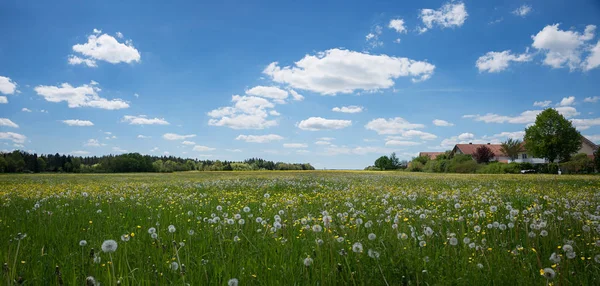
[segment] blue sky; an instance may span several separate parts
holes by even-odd
[[[600,30],[600,2],[593,0],[561,1],[212,1],[167,2],[121,1],[8,1],[0,3],[0,151],[19,149],[40,153],[63,153],[79,155],[97,155],[133,152],[158,155],[166,154],[203,159],[240,160],[251,157],[290,162],[309,162],[318,168],[364,168],[381,155],[395,151],[401,159],[409,159],[420,151],[443,151],[460,142],[500,142],[509,137],[519,138],[538,112],[547,106],[556,108],[590,139],[600,143]]]

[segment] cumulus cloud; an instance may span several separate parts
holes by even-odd
[[[347,120],[327,119],[320,117],[311,117],[307,119],[300,121],[297,125],[300,129],[310,131],[329,130],[342,129],[348,127],[352,125],[352,120]]]
[[[472,118],[476,121],[481,121],[487,123],[505,123],[522,124],[526,124],[535,122],[536,116],[544,110],[527,110],[518,115],[514,116],[499,115],[494,113],[490,113],[483,115],[466,115],[462,117],[467,118]],[[554,108],[554,109],[567,118],[570,118],[579,115],[579,113],[574,107],[568,106],[562,106]]]
[[[9,140],[15,143],[22,144],[26,141],[27,137],[21,134],[16,133],[12,132],[0,132],[0,140]]]
[[[282,136],[274,134],[268,134],[266,135],[241,135],[237,136],[235,140],[239,140],[252,143],[266,143],[275,141],[279,141],[285,138],[282,137]]]
[[[5,96],[0,96],[0,104],[7,104],[8,102],[8,98]]]
[[[500,138],[498,139],[504,138],[509,139],[507,138],[518,139],[523,139],[524,135],[525,135],[525,131],[516,131],[514,132],[503,132],[496,134],[493,135],[492,138]]]
[[[91,126],[95,125],[90,121],[86,120],[73,119],[70,119],[68,120],[63,120],[62,122],[70,126]]]
[[[85,84],[78,87],[74,87],[67,83],[64,83],[59,86],[47,86],[41,85],[34,88],[37,94],[43,97],[46,101],[53,102],[67,102],[69,108],[88,107],[112,110],[127,108],[130,107],[128,103],[120,99],[109,100],[101,97],[97,94],[102,90],[96,85],[91,85]]]
[[[152,136],[139,135],[138,134],[137,138],[142,139],[152,138],[150,137]]]
[[[304,98],[305,97],[295,91],[291,89],[289,91],[292,97],[295,101],[302,101]]]
[[[510,62],[526,62],[531,61],[531,55],[527,52],[523,54],[512,54],[510,50],[499,52],[495,52],[491,51],[480,57],[476,60],[476,65],[480,73],[481,72],[488,72],[490,73],[503,71],[509,67]]]
[[[188,140],[184,141],[180,144],[187,145],[196,145],[196,143],[192,141],[186,141]]]
[[[445,149],[449,149],[453,148],[457,144],[466,144],[470,143],[477,144],[485,144],[489,143],[494,144],[498,144],[502,142],[497,138],[481,138],[477,139],[474,134],[470,133],[463,133],[457,136],[453,136],[442,140],[440,144],[440,148]]]
[[[544,107],[550,106],[549,105],[553,102],[548,100],[546,101],[535,101],[533,104],[533,106]]]
[[[127,122],[131,125],[169,125],[169,121],[168,123],[164,118],[148,118],[148,117],[144,115],[134,116],[130,115],[126,115],[122,118],[121,122]]]
[[[206,114],[211,117],[208,123],[213,126],[225,126],[234,129],[263,129],[277,125],[277,121],[268,119],[269,114],[266,110],[274,108],[274,104],[266,99],[261,97],[251,96],[245,96],[233,95],[232,98],[233,106],[222,107],[211,111]]]
[[[117,146],[115,147],[113,147],[112,150],[117,153],[127,153],[128,151],[121,148]]]
[[[364,155],[372,153],[384,154],[388,154],[394,150],[387,148],[371,146],[360,146],[352,148],[343,146],[333,146],[325,149],[324,155],[332,156],[336,155],[345,154],[349,154]]]
[[[442,28],[459,27],[463,25],[468,16],[464,2],[448,2],[441,7],[437,10],[431,9],[421,9],[419,17],[422,20],[424,27],[420,27],[419,30],[421,33],[425,32],[429,29],[433,28],[434,24]]]
[[[572,124],[578,129],[581,130],[585,130],[590,128],[591,127],[596,126],[600,126],[600,118],[592,118],[588,119],[573,119],[571,120]]]
[[[7,118],[0,118],[0,126],[5,126],[14,128],[18,128],[19,126],[15,123],[9,119]]]
[[[529,5],[524,4],[513,11],[512,12],[513,14],[522,17],[524,17],[532,11],[532,7]]]
[[[575,97],[573,96],[569,96],[571,97],[564,97],[561,101],[561,102],[556,105],[558,106],[569,106],[573,105],[575,101]]]
[[[303,143],[284,143],[283,146],[285,148],[307,148],[308,146],[307,144]]]
[[[397,136],[389,136],[388,135],[387,140],[407,140],[415,138],[418,138],[422,140],[432,140],[437,138],[437,136],[431,133],[425,132],[418,130],[401,130],[394,134],[397,134]]]
[[[0,93],[5,94],[14,94],[16,90],[17,84],[8,77],[0,76]]]
[[[22,108],[22,110],[20,111],[24,112],[28,112],[29,113],[33,111],[27,108]]]
[[[84,145],[84,146],[97,147],[104,146],[107,144],[101,144],[98,140],[94,139],[89,139]]]
[[[344,106],[340,107],[335,107],[331,110],[335,112],[350,113],[359,113],[363,111],[364,109],[364,107],[360,106]]]
[[[215,148],[199,145],[196,145],[195,147],[194,145],[193,151],[204,152],[216,150]]]
[[[263,73],[269,76],[275,82],[289,85],[294,88],[311,91],[324,95],[334,95],[340,93],[351,93],[355,91],[375,91],[392,87],[395,80],[401,77],[412,77],[414,81],[422,81],[431,77],[436,66],[423,61],[417,61],[406,58],[393,57],[385,55],[376,55],[341,49],[331,49],[324,52],[320,52],[315,55],[308,55],[296,62],[294,66],[281,66],[276,62],[271,63],[264,69]]]
[[[543,63],[554,68],[560,68],[568,66],[571,71],[578,69],[589,70],[600,66],[600,47],[597,45],[591,48],[588,47],[587,42],[593,39],[596,29],[596,25],[587,25],[583,33],[575,31],[567,31],[559,29],[559,24],[545,26],[537,35],[532,36],[533,41],[532,46],[545,55]],[[589,52],[588,58],[582,63],[581,57],[584,52]]]
[[[388,28],[395,30],[398,33],[407,33],[407,29],[406,29],[404,20],[400,18],[396,19],[391,19],[388,25]]]
[[[433,124],[437,126],[441,126],[445,127],[454,126],[454,124],[444,120],[438,119],[434,119],[433,122]]]
[[[600,96],[594,96],[592,97],[586,97],[584,100],[584,102],[589,103],[595,103],[599,101],[600,100]]]
[[[196,135],[194,134],[185,135],[181,135],[173,133],[167,133],[163,134],[163,136],[164,139],[173,141],[178,140],[184,140],[190,138],[196,137]],[[139,139],[139,136],[138,137]]]
[[[387,146],[399,146],[404,147],[420,145],[422,143],[411,141],[402,140],[390,139],[392,140],[387,140],[385,144]]]
[[[94,33],[94,34],[88,36],[86,43],[74,45],[72,48],[74,52],[79,54],[83,57],[76,55],[70,55],[67,62],[72,65],[84,64],[90,67],[96,67],[97,65],[96,61],[105,61],[113,64],[139,62],[141,58],[139,51],[134,47],[132,41],[128,40],[123,43],[119,42],[116,38],[107,34]],[[118,33],[122,37],[122,33]]]
[[[404,119],[400,117],[393,118],[388,119],[382,118],[375,119],[369,122],[365,126],[365,128],[371,130],[375,131],[379,134],[399,134],[410,129],[424,128],[425,126],[422,124],[417,124],[411,123]]]
[[[262,97],[272,99],[275,103],[284,104],[286,99],[287,99],[289,94],[287,91],[274,86],[257,86],[245,91],[247,95]]]
[[[382,33],[382,27],[378,25],[376,25],[372,30],[370,33],[365,36],[366,41],[371,49],[383,46],[383,42],[379,40],[379,37]]]

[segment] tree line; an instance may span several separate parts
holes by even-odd
[[[172,156],[158,156],[142,155],[138,153],[130,153],[118,155],[92,156],[76,156],[61,154],[33,154],[23,151],[16,150],[8,153],[0,153],[0,173],[29,173],[52,172],[83,173],[110,173],[133,172],[172,172],[197,170],[202,171],[240,171],[263,170],[315,170],[313,166],[308,163],[289,163],[268,161],[260,158],[252,158],[242,161],[199,160]]]

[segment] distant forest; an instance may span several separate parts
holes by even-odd
[[[86,157],[56,154],[41,155],[31,154],[27,152],[17,150],[9,153],[0,153],[0,173],[28,173],[51,172],[84,173],[110,173],[133,172],[170,172],[198,170],[203,171],[240,171],[263,170],[314,170],[315,168],[307,163],[291,163],[275,162],[257,158],[248,159],[241,162],[213,160],[203,160],[189,159],[171,156],[158,156],[142,155],[138,153],[130,153],[118,155],[92,156]]]

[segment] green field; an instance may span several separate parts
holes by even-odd
[[[168,174],[66,175],[0,175],[0,254],[3,284],[35,285],[86,285],[87,276],[104,285],[208,285],[236,285],[231,279],[236,279],[242,285],[600,285],[600,176],[510,175],[442,175],[395,172],[193,172]],[[106,240],[116,240],[117,248],[109,243],[102,247]]]

